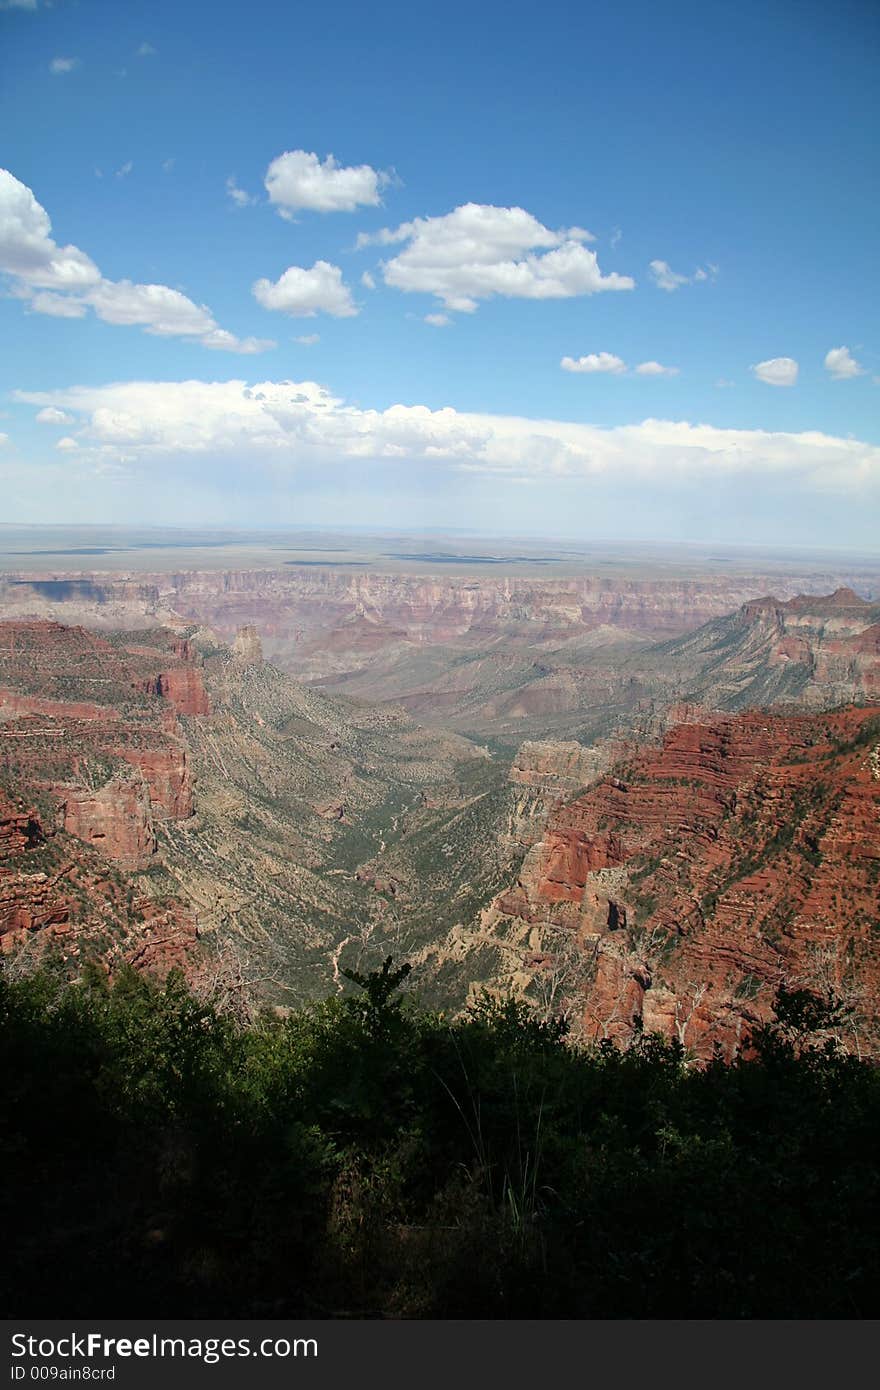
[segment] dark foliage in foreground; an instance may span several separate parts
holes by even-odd
[[[245,1029],[194,1000],[178,979],[158,987],[130,973],[110,987],[97,975],[73,987],[45,975],[0,985],[6,1123],[0,1148],[6,1315],[21,1316],[847,1317],[877,1316],[880,1076],[874,1067],[809,1041],[805,1029],[823,1021],[800,995],[781,999],[778,1023],[758,1033],[754,1060],[689,1068],[679,1047],[648,1036],[624,1052],[609,1045],[581,1054],[564,1045],[561,1026],[540,1023],[515,1004],[483,1004],[455,1023],[401,1003],[397,988],[406,971],[385,970],[356,980],[359,992]]]

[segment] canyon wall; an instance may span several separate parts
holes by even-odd
[[[466,575],[432,576],[292,565],[268,569],[139,574],[136,579],[109,574],[7,574],[0,577],[0,607],[7,616],[51,616],[95,626],[129,627],[180,619],[209,626],[229,641],[241,627],[253,626],[271,655],[319,640],[327,647],[343,642],[373,646],[403,639],[415,643],[483,641],[492,633],[521,631],[533,638],[588,632],[604,625],[650,636],[666,636],[688,631],[771,591],[783,600],[797,594],[826,592],[853,577],[837,570],[821,574],[804,570],[726,574],[682,578],[659,573],[638,578],[585,574],[571,578]]]
[[[819,715],[699,716],[694,709],[655,746],[634,745],[581,796],[552,812],[547,829],[527,853],[519,877],[484,913],[474,940],[458,939],[459,951],[495,941],[507,986],[566,1009],[583,1037],[628,1038],[638,1028],[677,1038],[706,1058],[717,1044],[730,1057],[742,1046],[752,1026],[768,1017],[779,984],[832,991],[852,1008],[849,1045],[877,1052],[880,1000],[880,706],[868,706]]]

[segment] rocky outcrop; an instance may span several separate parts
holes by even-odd
[[[189,717],[210,715],[210,704],[200,670],[193,666],[185,665],[143,680],[139,687],[146,693],[167,700],[178,715]]]
[[[53,622],[0,622],[0,767],[12,785],[46,794],[54,805],[57,824],[122,866],[143,867],[156,851],[155,821],[188,819],[193,813],[193,781],[177,715],[206,716],[210,709],[197,654],[187,640],[168,633],[144,634],[137,644],[112,641],[80,628],[69,629]]]
[[[200,977],[201,960],[199,946],[199,930],[193,913],[181,900],[169,897],[158,899],[139,897],[131,904],[135,921],[121,952],[126,964],[137,970],[163,978],[173,968],[196,982]]]
[[[151,811],[156,820],[185,820],[194,813],[193,784],[187,752],[181,742],[169,740],[163,747],[142,749],[123,746],[118,752],[130,766],[137,769],[148,789]]]
[[[27,807],[24,801],[11,799],[0,788],[0,859],[6,859],[38,844],[45,838],[37,810]]]
[[[0,955],[18,959],[23,951],[29,963],[39,963],[51,948],[72,968],[85,959],[100,961],[110,971],[124,963],[163,977],[174,967],[196,979],[202,963],[195,914],[178,898],[153,899],[137,891],[124,874],[108,872],[106,862],[111,857],[121,870],[142,868],[155,850],[148,790],[140,779],[116,781],[93,794],[75,788],[60,806],[59,826],[44,823],[37,811],[0,793]]]
[[[66,792],[59,787],[61,821],[64,829],[78,839],[101,851],[103,855],[128,868],[134,869],[146,867],[155,853],[157,844],[152,815],[150,789],[142,779],[117,776],[94,792],[75,787]]]
[[[252,625],[247,625],[237,629],[232,645],[232,651],[235,662],[243,666],[260,666],[263,661],[263,655],[262,644],[256,628]]]

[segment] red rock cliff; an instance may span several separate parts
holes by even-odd
[[[738,1048],[753,1022],[768,1017],[773,995],[780,982],[837,991],[855,1010],[850,1044],[877,1051],[880,1002],[880,708],[869,706],[818,716],[785,717],[756,712],[674,727],[658,747],[637,749],[575,801],[554,814],[543,837],[526,856],[518,884],[497,898],[489,925],[527,942],[534,977],[566,964],[583,1026],[588,1036],[627,1036],[635,1019],[708,1055],[716,1041],[730,1054]]]

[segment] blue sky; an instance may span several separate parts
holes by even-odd
[[[0,183],[2,520],[452,526],[612,539],[689,539],[875,548],[880,496],[877,102],[880,16],[870,0],[717,3],[507,4],[261,4],[0,0]]]

